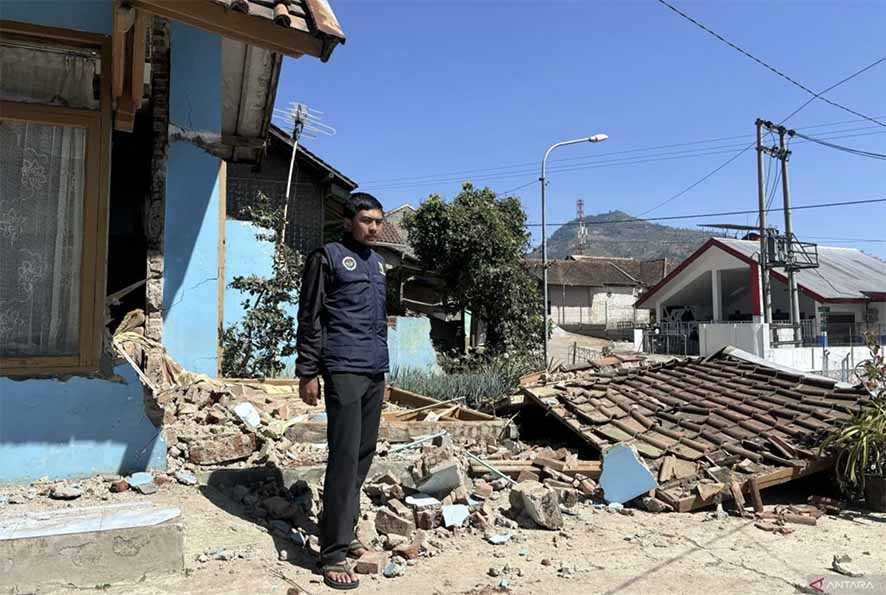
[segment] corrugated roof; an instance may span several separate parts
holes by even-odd
[[[840,247],[819,246],[818,250],[820,266],[816,269],[806,269],[798,271],[795,276],[800,287],[817,296],[827,300],[850,299],[867,299],[866,293],[886,292],[886,263],[857,249]],[[716,238],[715,242],[726,246],[748,258],[756,261],[759,250],[759,242],[725,238]],[[786,275],[783,269],[777,268],[773,271],[782,276]]]

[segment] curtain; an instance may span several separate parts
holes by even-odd
[[[82,244],[86,130],[79,128],[3,120],[0,124],[0,357],[75,355],[79,352],[80,273]]]
[[[97,110],[100,105],[94,87],[99,69],[99,58],[92,52],[73,53],[70,49],[61,50],[56,48],[25,45],[10,42],[0,44],[0,99],[7,100]]]

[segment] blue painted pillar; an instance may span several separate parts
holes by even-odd
[[[170,354],[187,369],[215,376],[217,361],[217,295],[219,224],[220,172],[222,161],[187,141],[172,141],[168,154],[165,214],[166,221],[164,255],[164,322],[163,341]],[[221,133],[222,90],[221,37],[174,21],[171,26],[170,121],[188,132]]]

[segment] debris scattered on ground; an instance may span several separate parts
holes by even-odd
[[[842,575],[855,578],[864,576],[864,573],[852,570],[848,565],[852,562],[851,556],[845,555],[834,555],[831,568],[836,572]]]

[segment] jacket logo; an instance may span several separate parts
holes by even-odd
[[[357,265],[356,261],[352,256],[347,256],[343,258],[341,263],[344,268],[349,271],[354,271]]]
[[[384,265],[380,260],[378,263],[379,271],[381,275],[386,276]]]

